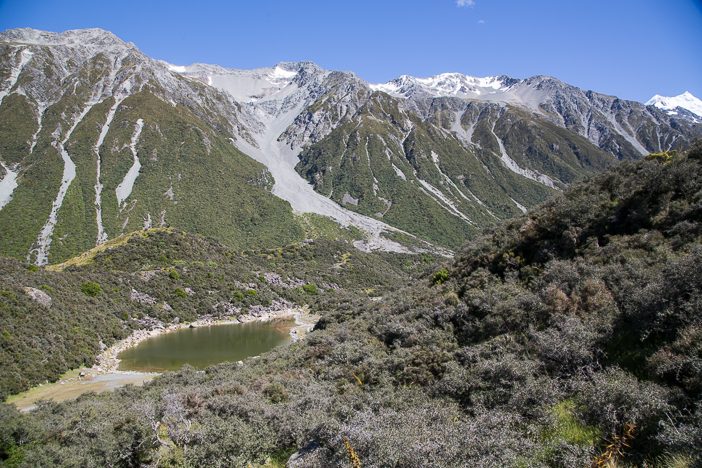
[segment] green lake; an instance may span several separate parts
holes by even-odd
[[[241,324],[228,324],[185,328],[150,338],[119,354],[120,363],[119,370],[126,371],[158,372],[177,370],[187,364],[199,369],[219,363],[236,361],[261,354],[290,341],[290,329],[295,323],[290,320],[267,322],[253,322]]]

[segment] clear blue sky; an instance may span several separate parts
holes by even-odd
[[[702,0],[457,0],[421,0],[221,1],[199,0],[194,1],[0,0],[0,28],[29,27],[54,31],[91,27],[102,27],[135,44],[148,55],[177,64],[200,62],[243,68],[271,65],[283,60],[311,60],[328,69],[352,71],[370,82],[383,82],[404,73],[422,77],[452,70],[478,76],[504,74],[520,78],[540,74],[552,75],[574,85],[630,99],[647,100],[652,94],[675,95],[688,90],[702,99]]]

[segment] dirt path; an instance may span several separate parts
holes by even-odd
[[[19,394],[9,397],[6,403],[15,405],[19,410],[24,412],[34,410],[37,402],[43,400],[52,400],[57,402],[74,399],[84,393],[93,392],[99,393],[112,390],[129,384],[142,385],[160,374],[155,373],[125,372],[118,371],[100,374],[91,369],[83,368],[72,370],[63,375],[57,382],[39,385]],[[80,376],[81,372],[86,375]]]

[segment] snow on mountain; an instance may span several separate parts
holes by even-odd
[[[369,241],[359,244],[358,248],[406,251],[403,246],[382,236],[384,232],[399,231],[379,221],[345,209],[313,190],[312,186],[295,171],[297,148],[277,140],[292,122],[324,92],[323,82],[331,73],[309,62],[281,63],[273,67],[250,70],[228,69],[217,65],[195,64],[187,66],[174,65],[146,57],[134,46],[101,29],[77,30],[58,33],[45,32],[26,28],[10,30],[0,33],[0,47],[13,58],[7,61],[8,78],[0,84],[0,101],[13,93],[24,95],[36,108],[37,120],[41,123],[44,110],[79,90],[88,89],[89,100],[77,117],[64,116],[73,130],[94,106],[112,97],[116,99],[105,122],[101,122],[101,130],[109,131],[111,116],[127,97],[146,89],[172,106],[183,105],[210,124],[225,131],[236,146],[266,165],[275,179],[272,193],[291,203],[294,211],[315,213],[329,216],[343,225],[355,225],[369,234]],[[59,149],[64,160],[64,176],[53,204],[51,215],[33,247],[37,263],[47,263],[54,229],[66,194],[73,181],[72,162],[66,149],[72,131],[61,134],[58,130],[51,136],[53,145]],[[98,243],[107,237],[101,224],[102,190],[99,141],[96,146],[95,204],[97,211]],[[4,171],[2,200],[4,205],[10,200],[17,176],[24,166],[18,165]],[[117,200],[119,206],[129,194],[136,172],[130,169],[124,180],[132,180],[117,187]],[[94,75],[76,70],[101,70]],[[45,67],[52,68],[51,76],[44,76]],[[137,165],[133,141],[131,147]],[[22,81],[21,76],[33,77]]]
[[[648,101],[647,100],[646,105],[652,105],[667,112],[670,115],[679,115],[679,109],[684,109],[696,115],[697,117],[702,118],[702,100],[696,97],[686,90],[685,92],[677,96],[670,97],[655,95]]]
[[[446,73],[427,78],[420,78],[404,75],[387,83],[370,85],[371,90],[383,92],[406,101],[409,108],[428,117],[427,112],[431,110],[430,100],[442,98],[457,98],[465,101],[514,106],[525,109],[546,119],[552,123],[581,135],[597,146],[620,159],[635,158],[653,151],[663,151],[690,140],[682,135],[699,131],[688,127],[700,122],[702,111],[702,101],[688,93],[672,98],[655,97],[646,104],[653,104],[662,111],[654,110],[639,102],[623,100],[616,97],[581,89],[549,76],[535,76],[524,79],[516,79],[505,76],[498,76],[478,78],[457,73]],[[671,124],[671,118],[677,121]]]
[[[102,226],[103,153],[112,154],[112,146],[103,145],[113,119],[125,100],[141,92],[153,95],[178,112],[181,106],[248,156],[264,164],[274,179],[272,193],[289,202],[294,211],[317,213],[331,217],[343,225],[355,225],[369,234],[366,249],[404,250],[382,234],[407,228],[392,222],[387,182],[374,174],[376,158],[385,158],[388,174],[409,184],[427,182],[429,174],[412,175],[418,160],[433,152],[420,147],[425,144],[447,161],[463,147],[493,179],[491,162],[496,158],[512,173],[503,176],[508,183],[515,173],[530,182],[519,181],[532,189],[531,199],[508,193],[518,208],[537,199],[544,189],[531,187],[532,182],[551,188],[568,183],[563,178],[587,144],[553,128],[552,124],[589,140],[595,146],[586,150],[597,159],[600,149],[619,159],[633,159],[649,152],[683,147],[699,132],[690,112],[702,115],[702,102],[688,93],[674,98],[654,97],[653,107],[581,89],[547,76],[516,79],[505,76],[475,77],[453,72],[422,78],[404,75],[384,84],[369,84],[350,73],[327,71],[310,62],[283,62],[271,67],[243,70],[207,64],[176,65],[147,57],[133,45],[104,30],[94,29],[52,33],[28,29],[17,29],[0,33],[0,51],[3,55],[0,106],[13,94],[23,96],[33,111],[38,128],[27,136],[29,152],[11,159],[2,154],[3,174],[0,207],[19,194],[13,188],[24,180],[29,156],[46,141],[64,157],[65,169],[70,169],[69,151],[80,151],[67,140],[71,132],[60,131],[76,126],[95,104],[108,109],[100,119],[91,157],[95,158],[94,185],[98,244],[107,237]],[[332,197],[333,190],[318,193],[316,181],[299,172],[302,152],[319,143],[315,159],[309,156],[309,170],[322,177],[337,156],[353,161],[365,158],[369,173],[368,198],[376,197],[382,210],[361,212]],[[471,166],[451,175],[455,180],[440,177],[445,168],[439,166],[433,183],[447,198],[453,190],[457,201],[462,203],[461,190],[472,190],[464,174],[477,172]],[[120,124],[134,129],[139,117],[163,137],[168,129],[153,124],[158,115],[143,115]],[[47,232],[36,244],[47,252],[56,219],[50,216]],[[135,163],[159,160],[155,153],[137,157],[134,140],[129,148]],[[71,182],[70,178],[57,187],[56,214]],[[116,198],[121,203],[140,185],[132,180]],[[195,139],[202,139],[209,155],[211,138],[197,129]],[[553,162],[571,158],[561,171],[553,171]],[[80,98],[76,105],[61,101],[72,95]],[[436,150],[441,144],[452,145],[451,136],[455,136],[459,144]],[[448,138],[445,143],[433,138],[436,131]],[[563,155],[576,145],[580,153]],[[466,207],[473,217],[485,215]],[[418,124],[424,127],[423,132],[412,132]],[[437,202],[450,210],[454,197],[450,203]],[[368,176],[360,173],[354,183]],[[44,112],[54,106],[61,111]]]
[[[487,95],[493,95],[508,90],[513,80],[503,76],[475,77],[457,73],[444,73],[432,77],[422,78],[413,77],[408,75],[403,75],[398,78],[383,84],[371,84],[370,88],[375,91],[381,91],[397,97],[412,97],[416,95],[426,95],[436,97],[457,97],[478,99]]]
[[[128,96],[140,92],[149,84],[158,84],[156,90],[162,99],[173,104],[182,104],[206,120],[211,113],[202,110],[215,106],[218,114],[232,114],[232,107],[225,102],[219,102],[213,98],[218,91],[194,87],[180,76],[191,67],[179,67],[146,57],[134,44],[126,42],[110,32],[99,28],[72,30],[57,33],[25,28],[0,31],[0,44],[21,52],[21,61],[11,71],[16,74],[27,73],[45,78],[30,80],[28,84],[16,84],[9,79],[10,85],[3,89],[0,83],[0,98],[12,92],[25,95],[37,103],[38,109],[45,109],[65,95],[88,81],[86,77],[75,74],[75,70],[84,67],[104,66],[110,70],[105,79],[101,80],[101,92],[95,99],[102,100],[113,96],[122,100]],[[43,76],[43,66],[50,67],[51,76]],[[232,122],[232,132],[238,135],[238,122]],[[23,71],[25,66],[32,69]],[[97,64],[104,60],[104,65]]]
[[[181,66],[166,64],[170,70],[192,79],[196,79],[204,83],[226,92],[238,102],[252,102],[279,99],[293,93],[298,88],[294,80],[298,75],[303,65],[298,63],[281,63],[274,67],[249,70],[229,69],[217,65],[203,64],[195,64],[188,66]]]

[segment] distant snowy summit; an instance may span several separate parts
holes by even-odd
[[[403,75],[386,83],[370,85],[371,89],[384,92],[399,97],[410,97],[420,93],[440,97],[453,97],[476,98],[482,95],[491,95],[501,91],[505,91],[517,81],[505,76],[475,77],[457,73],[444,73],[432,77],[424,78],[419,78],[407,75]]]
[[[689,92],[687,91],[677,96],[671,97],[656,95],[646,102],[646,105],[652,105],[667,112],[670,115],[678,115],[679,113],[687,111],[695,115],[698,119],[702,119],[702,101]]]
[[[476,77],[459,73],[444,73],[426,78],[403,75],[386,83],[370,84],[371,90],[384,92],[395,97],[408,98],[439,97],[455,97],[494,102],[503,102],[526,105],[526,107],[539,108],[547,96],[560,88],[572,94],[576,89],[565,84],[554,78],[546,76],[536,76],[525,79],[516,79],[504,75],[483,77]],[[664,111],[669,115],[702,121],[702,101],[687,91],[677,96],[671,97],[656,95],[644,104],[651,105]]]

